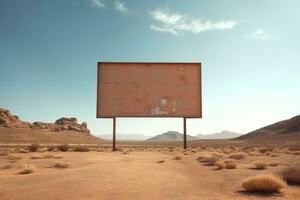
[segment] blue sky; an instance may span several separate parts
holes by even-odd
[[[76,116],[80,122],[85,120],[94,134],[98,135],[112,133],[112,122],[108,119],[96,119],[96,61],[154,61],[203,62],[203,119],[188,119],[188,133],[194,135],[199,133],[208,134],[220,131],[225,129],[243,133],[251,131],[268,124],[300,114],[300,69],[299,60],[300,44],[299,40],[300,30],[300,0],[254,0],[250,1],[230,0],[191,0],[187,1],[177,0],[118,0],[47,0],[0,0],[0,106],[9,109],[13,113],[28,121],[54,121],[61,116]],[[135,118],[131,119],[118,119],[117,133],[138,133],[148,135],[154,135],[169,130],[182,130],[182,119],[172,119]]]

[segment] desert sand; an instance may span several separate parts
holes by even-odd
[[[109,148],[92,149],[88,152],[43,152],[15,153],[19,149],[2,149],[0,159],[1,166],[0,173],[0,200],[25,200],[41,199],[45,200],[64,199],[81,200],[85,199],[100,200],[151,200],[155,199],[190,200],[258,199],[286,199],[295,200],[300,198],[299,186],[288,185],[282,189],[280,193],[271,194],[246,193],[241,186],[242,180],[250,176],[260,174],[271,174],[279,175],[281,170],[288,166],[300,164],[300,155],[287,149],[279,149],[264,153],[251,154],[252,150],[245,154],[245,159],[234,160],[237,164],[236,169],[230,169],[216,170],[216,166],[209,166],[198,161],[197,158],[202,155],[220,154],[224,158],[228,157],[232,154],[222,153],[217,149],[212,148],[192,149],[183,151],[181,148],[158,148],[132,149],[124,148],[116,152],[111,152]],[[268,166],[263,170],[254,169],[253,162],[259,159],[267,163],[278,162],[278,166]],[[18,174],[18,167],[25,163],[36,166],[32,174]],[[57,168],[53,167],[55,163],[67,164],[67,168]],[[32,159],[33,155],[40,159]],[[56,155],[56,158],[51,158],[51,155]],[[173,159],[179,155],[179,160]],[[241,152],[238,148],[235,152]]]

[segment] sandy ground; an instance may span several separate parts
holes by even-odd
[[[63,156],[63,158],[57,159],[52,158],[44,159],[31,159],[30,157],[37,154],[42,155],[50,153],[11,153],[8,155],[15,155],[23,157],[14,162],[8,160],[6,156],[0,156],[0,163],[3,164],[7,163],[13,166],[8,169],[0,169],[0,200],[31,200],[35,199],[52,200],[64,200],[68,199],[77,200],[89,199],[94,200],[152,200],[156,199],[185,200],[192,200],[257,199],[286,199],[295,200],[300,199],[300,190],[299,186],[286,186],[280,194],[270,195],[251,194],[243,192],[240,184],[243,179],[249,176],[259,174],[267,174],[271,173],[276,174],[283,168],[300,162],[300,155],[279,154],[279,157],[260,156],[265,162],[279,161],[281,165],[274,167],[269,167],[264,170],[257,170],[251,169],[253,161],[258,158],[248,156],[243,160],[237,160],[238,164],[237,169],[233,169],[215,170],[215,166],[206,166],[195,159],[200,155],[207,154],[208,152],[189,153],[189,155],[185,155],[181,152],[170,152],[166,150],[151,150],[139,151],[135,150],[124,154],[121,152],[59,152],[50,154],[58,154]],[[36,166],[35,173],[22,175],[16,173],[18,167],[24,163],[32,164]],[[56,162],[68,163],[69,167],[64,169],[59,169],[51,167]],[[174,155],[181,155],[182,160],[174,160]],[[163,163],[157,162],[164,159]]]

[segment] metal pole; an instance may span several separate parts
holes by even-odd
[[[184,141],[183,139],[184,144],[183,142],[184,149],[187,149],[187,140],[186,136],[187,138],[186,133],[186,117],[184,117],[183,120],[183,130],[184,128],[183,133],[183,134],[184,139],[183,137]]]
[[[112,150],[115,151],[116,151],[116,117],[113,117],[113,145]]]

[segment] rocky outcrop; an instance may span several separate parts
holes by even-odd
[[[54,132],[69,131],[73,131],[83,133],[87,135],[90,135],[90,131],[87,127],[87,123],[85,121],[81,124],[78,123],[77,119],[73,117],[69,118],[65,118],[65,117],[59,119],[54,122],[56,123],[35,122],[31,124],[31,123],[20,120],[17,116],[13,115],[7,110],[0,108],[0,126],[6,127],[9,128],[21,128],[42,129],[46,129]]]
[[[30,128],[31,126],[31,124],[27,122],[25,122],[19,119],[19,117],[15,115],[12,115],[9,111],[9,110],[4,109],[0,108],[0,126],[11,128]]]

